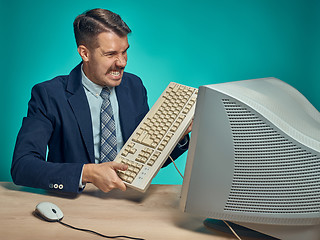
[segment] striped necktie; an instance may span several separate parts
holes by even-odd
[[[115,123],[112,108],[109,97],[110,97],[110,92],[109,88],[105,87],[101,92],[100,95],[103,99],[100,112],[100,162],[106,162],[113,161],[115,158],[117,154],[117,143],[116,136]]]

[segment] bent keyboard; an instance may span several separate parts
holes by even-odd
[[[135,130],[118,154],[114,161],[123,163],[128,165],[127,171],[119,171],[118,175],[125,183],[128,186],[142,192],[146,191],[151,182],[171,153],[192,121],[195,109],[195,105],[198,89],[171,82]]]

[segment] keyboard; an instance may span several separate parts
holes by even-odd
[[[127,171],[118,171],[119,176],[127,186],[142,192],[145,192],[158,172],[173,150],[183,135],[193,119],[198,89],[171,82],[164,91],[146,115],[130,137],[118,154],[114,161],[128,165]]]

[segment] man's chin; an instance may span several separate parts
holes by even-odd
[[[115,87],[120,85],[122,80],[122,78],[118,78],[120,79],[108,79],[107,84],[107,86],[111,87]]]

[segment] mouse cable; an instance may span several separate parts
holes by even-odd
[[[170,160],[171,160],[175,167],[178,172],[182,178],[183,180],[184,177],[183,176],[176,165],[172,157],[169,155]]]
[[[105,238],[115,239],[116,238],[125,238],[135,240],[143,240],[145,239],[139,238],[138,238],[127,236],[107,236],[92,230],[84,229],[75,227],[71,225],[65,223],[60,220],[58,222],[63,225],[70,228],[81,231],[89,232]]]

